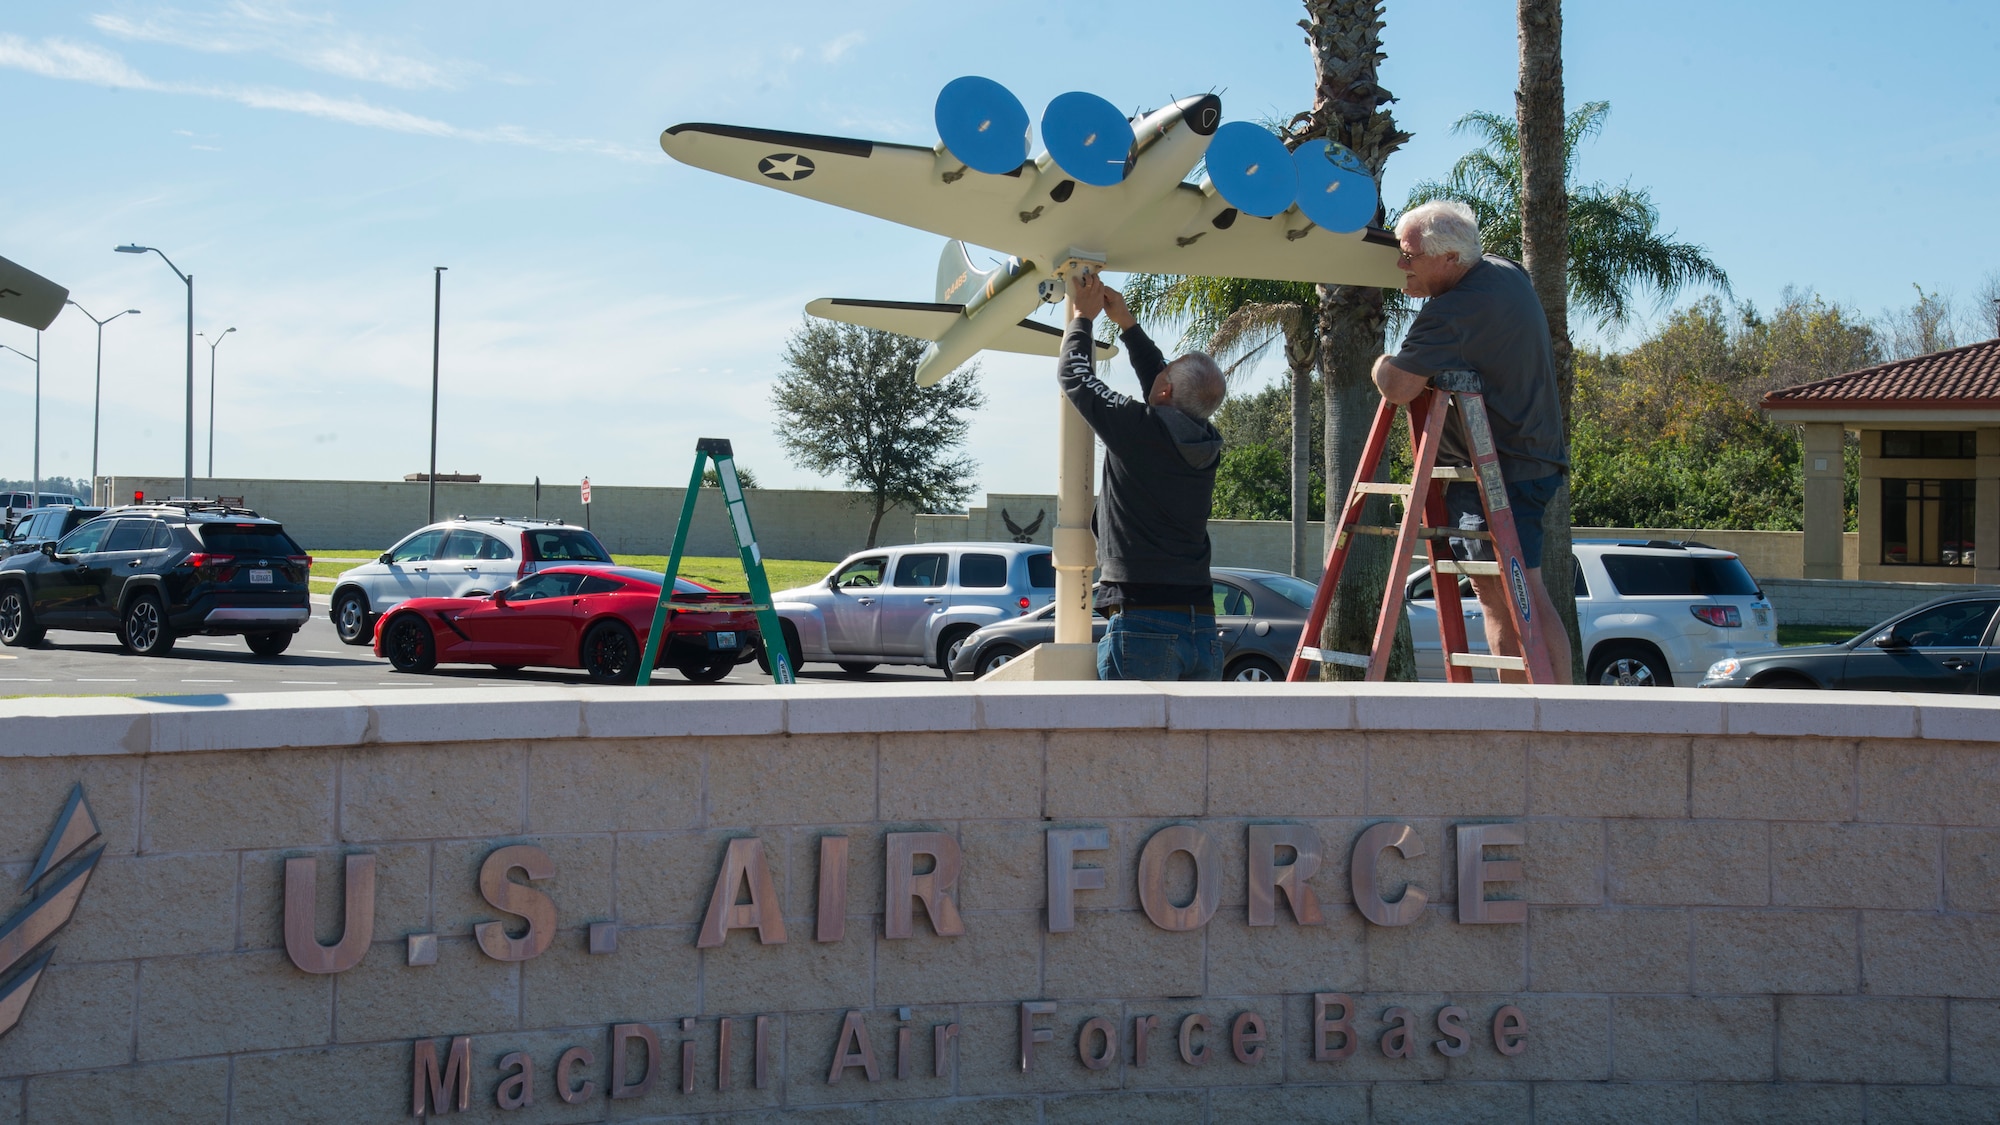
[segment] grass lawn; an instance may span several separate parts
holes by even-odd
[[[1779,644],[1786,646],[1811,645],[1847,641],[1867,626],[1788,625],[1781,622],[1777,630]]]
[[[724,591],[748,592],[748,580],[737,556],[722,557],[684,557],[679,575]],[[774,591],[810,584],[822,579],[835,567],[833,562],[766,559],[766,575]],[[330,592],[334,578],[344,571],[374,560],[377,554],[351,548],[309,552],[314,560],[312,572],[316,590]],[[666,555],[634,555],[614,554],[617,563],[661,572],[668,561]]]

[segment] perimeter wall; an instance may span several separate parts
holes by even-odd
[[[2000,1116],[2000,706],[1897,697],[1423,686],[1028,685],[545,690],[0,702],[0,871],[19,889],[39,856],[57,855],[36,892],[88,878],[72,916],[42,945],[1,942],[0,1121],[387,1121],[448,1106],[477,1121],[763,1120],[781,1110],[811,1121],[1991,1121]],[[102,834],[91,862],[57,817],[79,785]],[[47,933],[53,916],[21,894],[7,917]],[[54,948],[26,1003],[9,1008],[37,948]]]

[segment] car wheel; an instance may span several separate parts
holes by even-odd
[[[418,673],[431,671],[437,664],[435,639],[427,622],[415,614],[408,614],[392,619],[384,631],[383,650],[397,672]]]
[[[1019,656],[1024,650],[1010,644],[1002,643],[995,643],[988,646],[980,653],[975,669],[975,675],[983,676],[999,668]]]
[[[372,640],[367,599],[361,591],[349,589],[341,592],[334,601],[332,615],[337,634],[344,643],[351,645],[369,645]]]
[[[581,663],[594,682],[608,684],[629,684],[635,682],[639,661],[639,648],[632,630],[621,622],[606,620],[592,627],[584,636],[581,647]]]
[[[1788,673],[1782,673],[1764,677],[1750,684],[1750,687],[1762,689],[1810,690],[1817,690],[1819,685],[1805,676]]]
[[[1273,682],[1285,680],[1285,672],[1273,661],[1262,656],[1252,655],[1241,659],[1228,669],[1226,679],[1239,682]]]
[[[164,655],[172,649],[175,639],[167,623],[159,596],[149,591],[138,594],[129,602],[121,619],[121,636],[127,648],[135,654],[150,656]]]
[[[781,630],[792,670],[795,674],[801,666],[801,646],[796,628],[790,621],[780,619]],[[772,673],[769,656],[760,640],[756,655],[756,661],[761,671],[768,675]]]
[[[678,666],[677,670],[685,678],[694,683],[703,684],[714,683],[723,679],[734,666],[732,661],[725,659],[718,659],[702,664],[690,664]]]
[[[39,644],[45,636],[45,630],[34,626],[32,612],[25,592],[18,587],[10,587],[0,593],[0,643],[10,647],[27,647]]]
[[[1600,686],[1641,687],[1672,687],[1673,681],[1671,672],[1657,650],[1648,645],[1628,644],[1613,644],[1602,647],[1593,654],[1586,678],[1587,683]]]
[[[875,669],[878,665],[872,662],[842,662],[838,665],[843,672],[852,675],[863,675]]]
[[[280,655],[287,649],[294,636],[294,631],[277,630],[247,634],[246,641],[251,651],[258,656],[273,657]]]
[[[965,641],[974,631],[974,627],[969,625],[959,625],[948,628],[940,635],[936,655],[936,666],[943,670],[946,677],[951,678],[952,659],[958,656]]]

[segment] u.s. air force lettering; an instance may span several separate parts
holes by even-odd
[[[1173,1065],[1202,1066],[1223,1055],[1242,1067],[1263,1063],[1274,1024],[1258,1011],[1106,1014],[1085,1003],[1029,999],[1019,1003],[1018,1037],[1013,1042],[967,1043],[956,1021],[913,1027],[911,1009],[903,1007],[891,1041],[879,1042],[861,1011],[848,1011],[837,1033],[826,1082],[898,1080],[923,1070],[947,1076],[959,1050],[1011,1051],[1025,1074],[1062,1032],[1083,1068],[1102,1069],[1121,1057],[1142,1068],[1157,1049]],[[679,1041],[666,1043],[651,1023],[613,1023],[602,1043],[573,1045],[548,1062],[555,1095],[565,1103],[646,1096],[672,1068],[684,1094],[696,1089],[695,1036],[713,1036],[717,1089],[726,1090],[747,1059],[749,1085],[764,1087],[772,1065],[771,1015],[682,1020]],[[1337,1063],[1370,1041],[1389,1059],[1464,1055],[1484,1040],[1500,1057],[1519,1055],[1528,1041],[1528,1017],[1516,1004],[1488,1001],[1480,1012],[1451,1001],[1426,1014],[1398,1005],[1365,1019],[1348,993],[1311,991],[1310,1058]],[[957,898],[966,860],[954,835],[933,831],[884,832],[882,939],[909,940],[924,926],[939,939],[962,938],[978,921],[962,915]],[[1213,920],[1222,898],[1222,845],[1213,827],[1185,822],[1158,829],[1136,854],[1137,901],[1151,925],[1168,932],[1199,931]],[[500,917],[471,926],[478,955],[500,962],[528,962],[550,949],[558,931],[557,904],[538,884],[557,877],[556,864],[543,848],[514,842],[490,851],[477,873],[478,892]],[[1350,907],[1322,902],[1311,882],[1326,861],[1324,842],[1310,824],[1243,825],[1246,924],[1252,927],[1327,927],[1329,912]],[[284,864],[285,942],[292,963],[306,973],[341,973],[361,963],[373,938],[376,856],[356,853],[344,858],[342,933],[330,946],[317,940],[318,860],[302,856]],[[763,837],[747,834],[724,843],[694,944],[701,948],[783,945],[806,937],[787,928]],[[1519,925],[1526,921],[1525,902],[1490,890],[1525,879],[1523,825],[1485,822],[1449,828],[1457,869],[1456,921],[1468,925]],[[1426,840],[1408,823],[1370,825],[1353,840],[1349,862],[1353,909],[1373,927],[1408,926],[1422,918],[1430,896],[1414,882],[1390,897],[1385,858],[1425,856]],[[1045,932],[1064,935],[1107,888],[1112,834],[1105,827],[1063,827],[1044,831]],[[470,1036],[454,1036],[443,1046],[428,1036],[412,1044],[412,1112],[419,1115],[470,1106],[473,1059]],[[834,943],[874,937],[848,934],[849,836],[820,836],[811,942]],[[536,1095],[536,1059],[512,1049],[501,1057],[493,1100],[501,1110],[531,1106]],[[406,937],[406,964],[427,967],[439,959],[439,934],[417,932]],[[616,955],[617,923],[594,922],[589,926],[588,953]],[[596,1070],[601,1048],[610,1072]]]

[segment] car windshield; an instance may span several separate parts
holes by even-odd
[[[612,561],[593,534],[585,529],[538,529],[527,533],[531,555],[536,561],[557,562],[599,562],[608,563]]]
[[[655,588],[663,585],[665,575],[635,567],[618,566],[610,568],[605,572],[628,579],[645,583]],[[714,592],[710,588],[677,576],[675,583],[675,594],[706,594]]]
[[[1259,582],[1266,587],[1278,593],[1286,600],[1301,609],[1310,609],[1317,589],[1314,584],[1290,575],[1270,575],[1259,577]]]
[[[1761,590],[1736,556],[1703,556],[1606,553],[1602,558],[1605,569],[1617,591],[1624,596],[1757,596]]]
[[[201,539],[207,550],[218,553],[248,555],[281,556],[304,555],[304,551],[276,524],[232,524],[210,523],[199,526]]]

